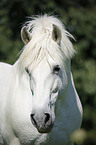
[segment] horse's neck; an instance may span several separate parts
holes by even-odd
[[[80,103],[79,97],[74,84],[73,77],[71,71],[70,72],[68,75],[68,83],[66,89],[65,88],[62,100],[62,103],[64,103],[63,106],[66,102],[69,106],[73,106],[73,108],[75,104],[81,112],[82,115],[82,110],[81,101]]]
[[[75,86],[74,85],[72,73],[70,72],[68,75],[68,83],[66,89],[64,93],[65,98],[67,99],[67,97],[69,101],[69,97],[73,96],[71,95],[76,95],[75,92],[76,94],[75,90]]]
[[[69,65],[69,72],[67,73],[68,77],[68,83],[66,87],[66,89],[64,89],[63,93],[62,93],[60,98],[61,98],[59,102],[57,113],[58,118],[62,118],[61,120],[63,123],[64,121],[66,125],[68,122],[66,121],[72,120],[73,125],[74,124],[74,120],[76,117],[77,121],[77,126],[80,126],[82,115],[82,107],[81,103],[79,99],[79,97],[75,88],[75,87],[72,74],[71,72],[71,68]]]
[[[76,91],[74,83],[73,78],[71,71],[71,63],[70,59],[68,60],[67,61],[67,73],[66,71],[67,75],[67,85],[65,89],[64,88],[63,97],[63,101],[65,101],[65,100],[69,102],[69,100],[73,99],[74,98],[78,97],[78,95]]]
[[[74,97],[75,99],[77,94],[76,93],[74,84],[73,79],[71,72],[70,72],[67,74],[68,76],[67,75],[68,79],[66,80],[68,80],[66,88],[64,89],[63,90],[60,95],[61,100],[60,101],[62,105],[63,106],[70,103],[70,100],[71,102]]]

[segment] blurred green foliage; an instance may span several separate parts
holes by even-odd
[[[41,0],[43,1],[35,0],[0,0],[0,61],[7,62],[12,64],[18,59],[18,55],[23,46],[23,44],[20,37],[20,31],[22,26],[24,22],[28,20],[28,16],[42,14],[46,13],[55,15],[62,20],[67,30],[76,38],[76,42],[75,43],[72,39],[74,47],[77,52],[76,56],[72,59],[72,70],[76,87],[83,105],[84,114],[83,117],[82,128],[80,132],[76,133],[73,136],[74,140],[75,138],[76,145],[96,145],[96,39],[95,41],[96,35],[96,31],[95,33],[96,25],[96,5],[95,0]]]

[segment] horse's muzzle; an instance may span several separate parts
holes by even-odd
[[[33,124],[37,129],[39,133],[47,133],[51,132],[52,128],[53,128],[53,124],[51,115],[49,113],[45,113],[41,116],[43,117],[37,116],[35,115],[37,114],[31,114],[30,117],[31,115],[31,120]]]

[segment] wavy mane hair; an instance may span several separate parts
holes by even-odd
[[[21,35],[22,35],[22,31],[26,28],[27,35],[22,38],[23,40],[26,44],[24,47],[19,59],[19,64],[20,68],[22,66],[23,68],[31,66],[31,69],[35,69],[40,62],[44,57],[48,58],[49,55],[54,61],[55,61],[60,64],[64,63],[65,60],[71,58],[74,54],[75,50],[73,48],[72,44],[68,38],[68,37],[75,38],[67,31],[66,31],[64,26],[61,22],[60,20],[53,16],[43,15],[45,16],[39,16],[32,18],[30,18],[30,21],[26,22],[21,31]],[[25,42],[24,39],[27,36],[29,36],[27,41]],[[60,37],[60,41],[59,42],[55,39],[58,37]],[[58,30],[57,34],[55,34],[56,29],[58,29]],[[59,35],[61,36],[56,36]]]

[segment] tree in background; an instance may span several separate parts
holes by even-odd
[[[24,22],[28,20],[28,16],[36,15],[41,14],[47,13],[55,15],[62,20],[67,30],[76,38],[76,42],[73,41],[74,48],[75,48],[77,52],[76,56],[72,59],[72,70],[77,90],[79,93],[83,106],[84,110],[84,114],[81,132],[80,132],[76,135],[75,136],[75,140],[77,145],[96,145],[96,90],[96,39],[95,41],[96,34],[95,30],[96,16],[96,5],[95,0],[61,0],[41,0],[43,1],[35,0],[1,0],[0,3],[0,61],[8,62],[9,63],[13,64],[18,58],[18,54],[23,46],[23,44],[20,37],[20,31],[22,26]]]

